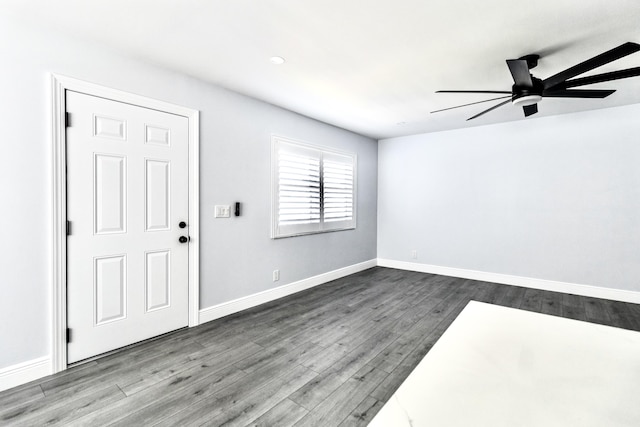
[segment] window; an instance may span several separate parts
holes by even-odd
[[[273,219],[272,238],[276,238],[356,228],[355,194],[356,184],[356,154],[310,145],[275,136],[272,139],[272,189]]]

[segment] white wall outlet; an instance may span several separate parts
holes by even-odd
[[[411,258],[413,259],[417,259],[417,250],[412,250],[411,253]]]
[[[229,218],[230,216],[230,206],[228,205],[215,205],[214,217],[217,218]]]
[[[280,271],[277,269],[273,271],[273,281],[279,281],[280,277]]]

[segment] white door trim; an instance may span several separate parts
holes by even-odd
[[[189,250],[189,327],[197,326],[199,322],[199,111],[134,94],[106,87],[61,75],[51,73],[52,113],[51,119],[52,139],[52,287],[51,296],[51,373],[57,373],[67,368],[67,354],[66,331],[67,325],[66,302],[66,161],[65,89],[71,90],[91,95],[187,117],[189,124],[189,227],[191,240]]]

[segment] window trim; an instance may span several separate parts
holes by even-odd
[[[276,135],[271,135],[271,142],[271,239],[276,239],[307,235],[356,229],[357,224],[357,153],[351,152],[280,136]],[[306,150],[317,151],[321,153],[321,159],[323,159],[324,154],[350,157],[352,160],[353,174],[353,187],[352,200],[353,202],[352,219],[348,221],[324,222],[324,206],[321,210],[320,221],[317,229],[301,231],[304,227],[287,227],[295,231],[282,231],[279,222],[279,169],[278,158],[280,143]],[[321,195],[324,189],[323,160],[321,160]]]

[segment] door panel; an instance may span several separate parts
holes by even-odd
[[[158,310],[170,306],[170,251],[157,251],[155,252],[147,252],[145,261],[146,265],[145,271],[146,311]]]
[[[146,223],[145,230],[150,231],[169,230],[170,208],[170,162],[161,160],[155,160],[145,159],[145,197]]]
[[[93,293],[94,297],[93,306],[94,304],[96,314],[95,325],[100,325],[110,321],[124,319],[126,316],[126,296],[127,292],[126,285],[126,254],[121,256],[101,257],[95,259],[94,272],[95,275],[94,280],[95,288]]]
[[[126,227],[125,223],[126,219],[126,159],[121,156],[99,154],[95,154],[94,176],[93,178],[95,185],[93,194],[94,202],[94,234],[120,233],[126,232]]]
[[[108,138],[120,140],[126,140],[126,121],[122,119],[118,119],[94,115],[94,136],[104,138]]]
[[[178,240],[181,235],[188,236],[188,228],[180,229],[177,224],[182,221],[188,222],[188,118],[93,96],[68,91],[66,100],[72,126],[67,129],[67,217],[72,223],[71,234],[67,239],[67,322],[72,331],[72,340],[68,346],[68,362],[72,363],[188,325],[188,243],[182,244]]]

